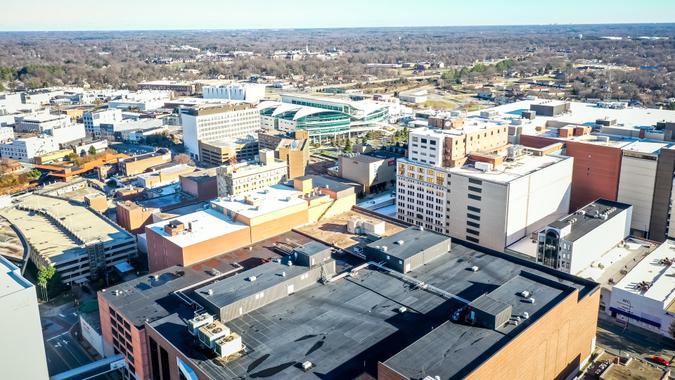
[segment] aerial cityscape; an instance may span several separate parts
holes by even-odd
[[[322,2],[305,0],[88,1],[28,1],[4,3],[0,25],[0,269],[0,380],[218,380],[222,379],[343,380],[553,379],[558,380],[674,380],[675,358],[675,2],[659,0],[637,2],[569,0],[563,3],[486,0],[480,3],[447,0]]]

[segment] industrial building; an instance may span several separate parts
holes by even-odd
[[[126,262],[137,255],[136,242],[133,236],[101,215],[87,208],[64,199],[46,195],[31,194],[16,199],[12,205],[0,210],[0,214],[11,222],[26,238],[32,249],[31,259],[38,268],[49,265],[54,266],[64,284],[77,283],[85,283],[90,280],[107,276],[109,270],[117,264]]]
[[[45,380],[49,378],[41,325],[35,286],[23,277],[20,270],[4,257],[0,256],[0,310],[3,310],[3,322],[0,326],[0,332],[2,336],[3,348],[1,352],[3,365],[2,372],[5,379],[28,379]]]
[[[227,139],[243,138],[249,136],[254,136],[260,128],[261,122],[259,110],[250,104],[238,102],[227,102],[229,103],[200,105],[179,108],[183,133],[183,140],[187,153],[194,159],[200,160],[199,142],[209,142]]]
[[[186,174],[180,175],[180,180],[181,190],[186,193],[191,195],[200,200],[210,200],[215,198],[218,196],[217,191],[217,172],[215,168],[205,169]]]
[[[429,264],[418,266],[407,275],[376,262],[347,264],[339,259],[327,258],[312,266],[296,258],[307,252],[326,253],[322,246],[308,237],[288,248],[288,254],[257,266],[243,268],[226,262],[234,257],[246,258],[235,253],[188,267],[174,267],[98,293],[105,342],[126,355],[129,366],[140,379],[164,378],[217,379],[272,377],[276,379],[340,379],[365,377],[378,379],[463,378],[565,378],[574,374],[588,361],[594,349],[599,292],[595,283],[508,256],[459,244],[447,245],[447,237],[415,229],[402,231],[415,251],[428,252],[441,241],[444,247]],[[288,238],[283,236],[252,247],[250,252],[258,257],[266,247],[280,246]],[[453,355],[447,355],[447,346],[453,347]]]

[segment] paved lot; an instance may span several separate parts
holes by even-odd
[[[46,340],[45,343],[49,374],[54,375],[80,366],[94,361],[81,346],[69,331]]]

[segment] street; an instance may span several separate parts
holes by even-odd
[[[70,303],[59,306],[49,306],[44,304],[40,305],[40,312],[49,374],[54,375],[65,371],[95,361],[84,349],[75,337],[79,329],[79,317],[77,308]]]
[[[671,368],[674,368],[673,363],[675,356],[675,341],[669,339],[648,331],[630,325],[624,329],[624,325],[616,323],[607,315],[600,313],[598,322],[597,335],[597,345],[614,354],[623,355],[627,354],[638,357],[649,358],[654,355],[660,356],[671,362]]]

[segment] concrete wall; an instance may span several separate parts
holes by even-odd
[[[619,148],[568,141],[566,145],[566,155],[574,157],[574,167],[572,185],[572,197],[570,203],[570,211],[574,211],[599,198],[617,201],[622,152]]]
[[[26,288],[0,296],[0,310],[2,310],[2,324],[0,324],[0,334],[3,348],[0,354],[2,366],[2,378],[9,379],[38,379],[46,380],[48,376],[47,364],[40,320],[38,311],[36,289],[21,277],[21,281],[25,281]],[[0,266],[5,270],[2,260],[0,257]],[[5,278],[9,281],[13,281],[13,278]]]
[[[670,205],[675,203],[672,203],[673,175],[675,171],[675,150],[671,149],[662,149],[659,156],[657,166],[657,170],[655,178],[654,192],[650,225],[649,238],[658,241],[664,241],[666,237],[675,237],[675,213],[670,212]],[[670,228],[667,230],[666,224],[670,215]]]
[[[652,160],[625,156],[622,158],[617,200],[619,201],[633,205],[633,211],[631,228],[639,232],[639,235],[647,234],[650,230],[650,226],[653,198],[655,186],[655,180],[657,169],[657,160]]]

